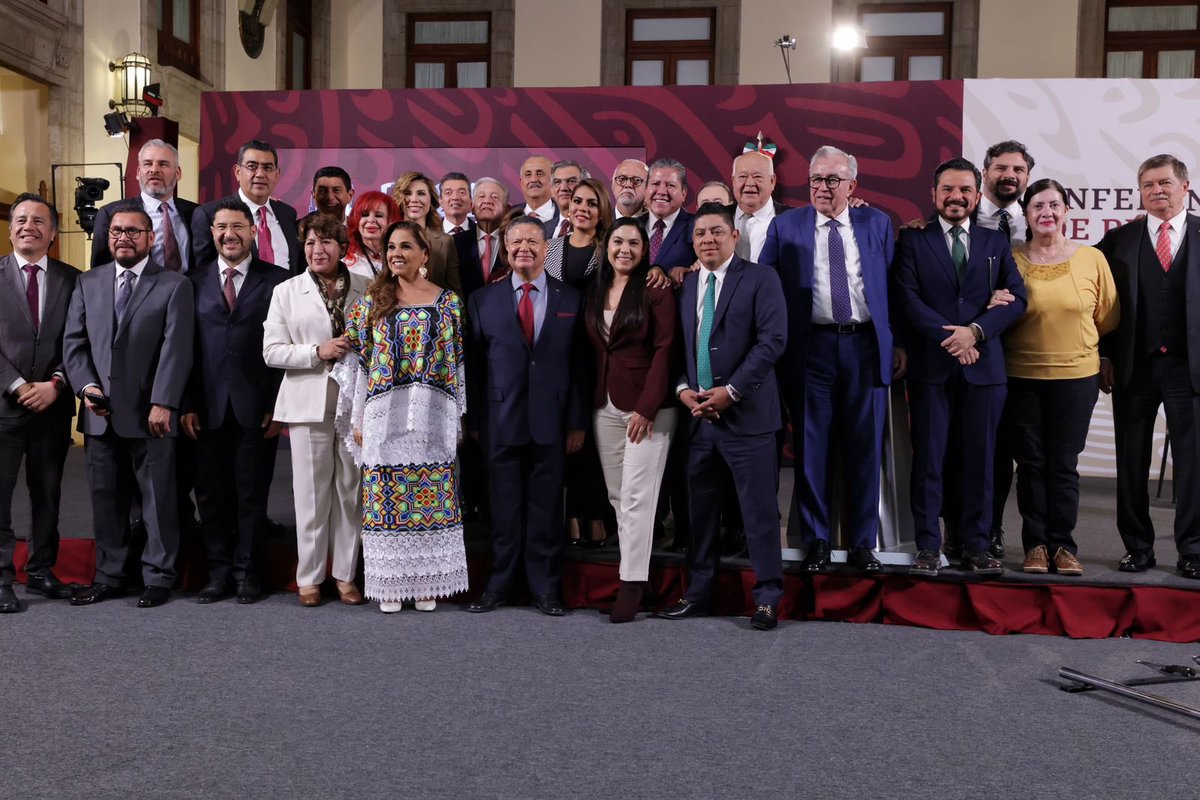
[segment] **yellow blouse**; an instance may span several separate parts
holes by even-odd
[[[1003,335],[1007,372],[1010,377],[1050,380],[1089,377],[1099,372],[1098,344],[1100,336],[1114,329],[1120,320],[1119,300],[1109,265],[1101,252],[1091,246],[1081,246],[1064,262],[1056,264],[1037,264],[1029,260],[1023,248],[1014,251],[1015,260],[1025,283],[1028,299],[1027,312]]]

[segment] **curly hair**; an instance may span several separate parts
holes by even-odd
[[[436,229],[441,225],[441,217],[437,212],[440,207],[440,204],[433,181],[422,173],[411,170],[403,173],[397,178],[392,188],[392,197],[398,205],[402,217],[406,215],[404,194],[416,181],[424,182],[428,190],[430,198],[430,206],[423,224],[425,228]]]

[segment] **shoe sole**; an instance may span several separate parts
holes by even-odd
[[[1022,572],[1030,574],[1047,574],[1049,570],[1048,571],[1048,567],[1038,567],[1022,566]]]
[[[1084,573],[1082,569],[1056,569],[1055,571],[1057,575],[1064,576],[1080,576]]]
[[[921,577],[935,577],[939,574],[937,569],[930,570],[910,568],[907,575]]]
[[[998,576],[1004,574],[1004,568],[994,569],[985,569],[983,570],[967,568],[963,568],[963,572],[984,576]]]

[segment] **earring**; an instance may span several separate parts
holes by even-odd
[[[428,272],[427,267],[423,266],[419,268],[419,272],[420,276],[424,279],[428,277]]]

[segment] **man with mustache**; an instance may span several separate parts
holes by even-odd
[[[1015,243],[1025,243],[1027,225],[1018,201],[1024,194],[1035,162],[1023,144],[1014,140],[1007,140],[991,145],[985,153],[983,171],[983,191],[975,216],[975,222],[984,227],[999,231]]]
[[[557,206],[560,217],[559,224],[551,237],[561,237],[567,235],[571,230],[571,224],[569,218],[569,209],[572,196],[576,187],[581,180],[590,177],[589,173],[579,162],[572,160],[563,160],[553,164],[551,172],[551,184],[554,200]]]
[[[344,222],[354,195],[350,176],[342,167],[331,165],[318,168],[314,174],[311,194],[315,210],[311,213],[329,216]],[[304,222],[305,217],[298,220],[297,227]]]
[[[519,183],[524,200],[523,213],[543,222],[543,226],[547,239],[553,238],[559,226],[560,220],[560,211],[554,197],[551,183],[553,167],[551,162],[547,157],[538,155],[529,158],[520,166]]]
[[[645,186],[648,178],[649,170],[645,163],[636,159],[626,159],[616,166],[612,179],[612,188],[614,211],[614,218],[628,217],[635,218],[645,215]]]
[[[1127,551],[1117,566],[1123,572],[1142,572],[1155,566],[1155,534],[1149,511],[1147,479],[1152,457],[1152,437],[1159,406],[1166,411],[1177,498],[1174,525],[1178,573],[1185,578],[1200,579],[1200,481],[1197,470],[1196,418],[1200,411],[1200,217],[1188,212],[1189,179],[1186,165],[1173,155],[1160,154],[1143,161],[1138,170],[1138,186],[1146,216],[1109,231],[1097,246],[1109,261],[1121,302],[1120,326],[1101,340],[1100,390],[1112,393],[1117,465],[1117,527]]]
[[[943,507],[946,462],[952,420],[961,419],[961,440],[958,444],[961,504],[957,525],[961,536],[963,569],[982,575],[999,575],[1004,566],[988,552],[991,527],[995,437],[1006,392],[1007,378],[1000,335],[1023,314],[1027,304],[1024,286],[1005,236],[970,221],[979,199],[981,175],[971,162],[957,157],[941,163],[935,172],[932,197],[938,217],[922,230],[903,229],[897,244],[893,272],[897,296],[895,306],[907,325],[906,337],[913,451],[911,501],[918,552],[909,574],[933,577],[939,571],[942,540],[939,518]],[[987,308],[996,289],[1007,289],[1013,301]]]

